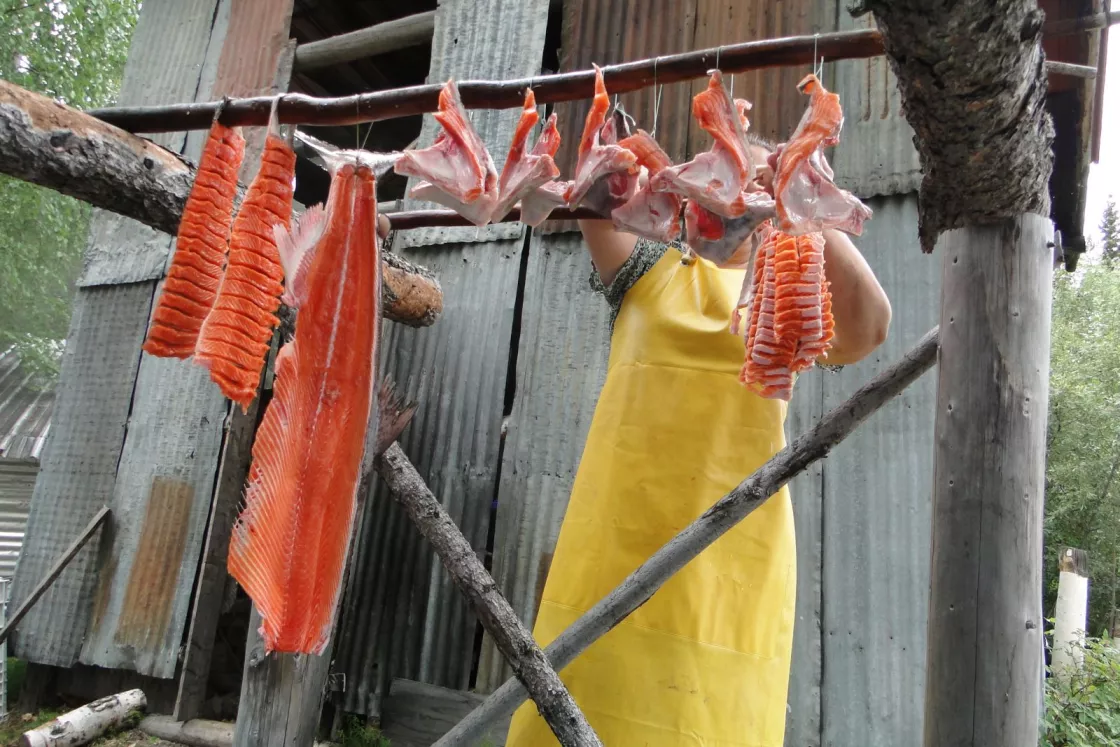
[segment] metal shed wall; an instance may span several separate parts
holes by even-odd
[[[32,494],[39,469],[38,461],[33,459],[12,459],[0,457],[0,579],[9,579],[13,577],[23,544]]]
[[[514,238],[495,238],[484,231],[482,243],[457,242],[400,251],[403,256],[433,270],[444,291],[444,314],[434,327],[419,330],[393,324],[384,325],[383,367],[420,407],[401,439],[402,447],[481,556],[485,552],[497,479],[507,372],[524,244],[520,227]],[[384,490],[376,487],[366,505],[343,605],[333,670],[345,676],[344,709],[374,716],[391,676],[461,689],[468,688],[474,659],[476,624],[464,600],[407,517]],[[443,0],[438,8],[429,80],[528,77],[541,69],[548,0]],[[471,118],[491,153],[505,155],[519,110],[505,110]],[[395,249],[412,243],[401,236]]]
[[[145,331],[157,278],[166,262],[170,241],[165,235],[103,211],[95,211],[82,279],[79,284],[61,368],[56,406],[30,511],[24,552],[13,583],[12,602],[18,604],[43,576],[50,565],[102,505],[112,505],[117,465],[121,458]],[[145,2],[134,36],[119,99],[120,104],[170,103],[195,99],[200,90],[209,92],[203,77],[217,0],[156,0]],[[89,542],[27,616],[12,638],[14,654],[33,662],[68,667],[76,662],[92,618],[99,563],[98,542]],[[166,147],[182,151],[187,138],[179,133],[152,138]],[[102,553],[112,548],[116,519],[100,531]]]

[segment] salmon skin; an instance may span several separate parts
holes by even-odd
[[[397,435],[385,430],[402,424],[396,414],[383,428],[372,406],[380,324],[380,248],[376,228],[375,178],[371,167],[344,150],[331,164],[332,182],[321,229],[297,224],[291,233],[281,236],[285,275],[298,312],[295,335],[277,354],[274,395],[265,412],[254,444],[244,507],[234,527],[229,554],[228,569],[256,605],[263,619],[261,633],[267,651],[320,654],[329,640],[338,605],[344,568],[355,516],[360,472],[369,459],[366,446],[367,433],[374,434],[378,447]],[[391,406],[392,391],[382,386],[381,402]]]
[[[239,130],[226,127],[215,121],[211,126],[191,191],[184,206],[171,265],[155,308],[143,350],[153,356],[186,359],[194,353],[199,331],[214,302],[223,274],[230,235],[230,226],[238,183],[238,173],[244,156],[245,142]]]
[[[561,140],[556,125],[557,117],[556,113],[551,114],[536,144],[531,151],[526,151],[529,136],[539,120],[534,94],[531,88],[526,91],[523,108],[508,155],[499,179],[499,199],[493,213],[492,220],[502,220],[517,202],[521,201],[521,222],[534,227],[543,222],[555,207],[548,198],[533,198],[545,184],[554,180],[561,174],[553,158],[560,147]]]
[[[723,84],[720,70],[712,70],[708,87],[693,98],[692,113],[699,125],[713,137],[713,145],[709,151],[700,154],[690,161],[661,171],[650,180],[653,191],[675,193],[687,198],[709,211],[724,218],[737,218],[747,212],[748,203],[743,193],[750,191],[755,177],[755,166],[751,157],[746,137],[748,102],[744,100],[733,101]]]
[[[810,73],[798,85],[799,90],[810,97],[809,105],[792,136],[780,154],[774,179],[774,191],[777,208],[777,228],[789,234],[804,234],[836,229],[855,235],[861,235],[863,223],[872,217],[872,211],[851,193],[838,187],[833,180],[833,173],[822,150],[837,144],[843,123],[843,112],[838,95],[826,90],[818,78]]]
[[[672,166],[671,159],[649,133],[639,129],[636,133],[619,142],[620,146],[634,154],[639,165],[647,170],[648,178],[646,185],[639,188],[635,195],[623,205],[612,211],[611,216],[615,229],[660,242],[667,243],[679,237],[682,200],[679,195],[667,192],[655,192],[650,185],[650,181],[663,170]]]
[[[580,141],[574,179],[568,185],[563,197],[569,208],[586,207],[604,216],[610,215],[613,210],[629,201],[637,191],[640,170],[635,155],[618,144],[621,124],[618,111],[611,117],[607,116],[610,104],[601,69],[595,64],[595,92]]]
[[[718,265],[726,264],[735,253],[756,231],[761,224],[775,216],[775,202],[766,192],[743,192],[744,213],[736,218],[725,218],[703,207],[695,200],[688,200],[684,210],[687,242],[690,249],[696,254]]]
[[[259,171],[251,183],[233,224],[227,265],[212,309],[201,327],[194,354],[195,361],[207,369],[211,378],[226,396],[246,411],[256,395],[272,337],[279,322],[278,314],[284,276],[273,227],[290,227],[296,157],[295,152],[279,134],[274,110],[264,145]]]
[[[483,142],[471,124],[463,107],[457,85],[450,79],[440,91],[438,112],[433,115],[442,128],[433,145],[424,149],[405,151],[396,161],[394,168],[397,174],[421,179],[410,192],[411,197],[438,203],[454,210],[477,226],[487,225],[499,200],[498,176],[494,163]]]
[[[733,315],[732,331],[743,336],[746,344],[745,360],[739,379],[763,397],[790,401],[795,376],[811,367],[817,359],[826,357],[834,334],[830,292],[824,269],[824,237],[819,233],[791,236],[764,224],[763,240],[756,254],[753,270],[749,272],[743,295]],[[744,330],[742,311],[749,308]]]

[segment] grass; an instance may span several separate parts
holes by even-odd
[[[365,724],[358,717],[350,717],[339,733],[339,747],[390,747],[391,741],[383,736],[379,729]]]

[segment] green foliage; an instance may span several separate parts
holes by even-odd
[[[1102,237],[1102,252],[1105,263],[1114,268],[1120,258],[1120,214],[1114,199],[1110,196],[1107,202],[1099,227]]]
[[[365,724],[362,720],[350,715],[339,734],[339,744],[343,747],[391,747],[391,742],[381,734],[379,729]]]
[[[1088,551],[1091,572],[1089,634],[1101,634],[1110,623],[1113,587],[1120,558],[1120,268],[1083,260],[1077,274],[1058,273],[1054,282],[1045,531],[1046,610],[1053,609],[1057,591],[1057,554],[1067,545]]]
[[[1041,740],[1042,747],[1097,747],[1120,744],[1120,650],[1111,639],[1087,639],[1083,668],[1067,680],[1048,677],[1046,687],[1046,710],[1043,716]]]
[[[25,680],[27,663],[20,659],[9,657],[6,662],[7,688],[7,706],[10,711],[18,701],[21,693],[23,684]]]
[[[0,176],[0,305],[0,351],[16,344],[22,361],[45,386],[53,381],[68,328],[72,297],[88,229],[90,208],[84,203],[21,181]],[[0,0],[0,78],[83,109],[112,103],[116,95],[140,5],[139,0],[50,0],[43,2]]]
[[[62,712],[51,710],[45,710],[38,713],[25,715],[14,712],[9,713],[7,717],[0,722],[0,745],[15,745],[23,733],[36,728],[57,718]]]

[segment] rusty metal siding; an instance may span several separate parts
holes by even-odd
[[[228,403],[205,370],[189,362],[142,355],[139,361],[126,438],[118,467],[112,504],[114,525],[112,546],[105,549],[92,622],[80,655],[80,662],[110,668],[124,668],[164,679],[175,676],[215,480]],[[292,4],[270,0],[221,0],[215,10],[199,7],[195,12],[209,12],[214,24],[203,59],[197,65],[199,80],[190,96],[205,100],[219,95],[267,92],[271,88],[278,58],[286,42]],[[194,133],[187,141],[188,156],[198,157],[205,133]],[[250,153],[241,177],[251,176],[257,164]],[[253,128],[250,143],[258,140],[264,128]]]
[[[102,505],[112,505],[118,463],[121,459],[143,339],[155,289],[151,278],[158,275],[167,257],[170,237],[103,211],[94,211],[83,276],[80,281],[59,379],[56,404],[29,515],[25,543],[13,583],[12,600],[17,605],[44,576],[48,568]],[[216,0],[156,0],[145,3],[134,34],[119,98],[121,104],[169,103],[194,99],[198,93],[216,8]],[[33,607],[12,639],[14,654],[33,662],[68,667],[76,663],[89,628],[100,567],[110,555],[118,522],[115,515],[100,533],[100,540],[88,543],[39,602]],[[179,132],[153,138],[166,147],[180,151],[188,140]]]
[[[439,323],[425,330],[385,324],[382,366],[420,406],[401,440],[402,447],[480,556],[485,552],[497,479],[507,373],[524,243],[522,228],[511,238],[469,243],[479,236],[474,229],[456,242],[400,251],[403,256],[433,270],[444,291],[444,311]],[[335,674],[345,674],[344,709],[365,714],[377,714],[383,688],[394,676],[463,690],[469,687],[478,625],[462,597],[405,514],[382,489],[375,489],[366,507],[344,599],[334,666]],[[548,0],[444,0],[439,4],[429,80],[529,76],[539,71],[543,50]],[[507,150],[518,111],[482,114],[473,121],[493,153]],[[395,251],[416,242],[398,235]],[[451,233],[428,239],[445,243]],[[432,132],[432,118],[426,117],[425,132]]]
[[[588,282],[592,267],[588,252],[579,234],[536,235],[531,242],[518,348],[515,400],[509,418],[499,486],[492,573],[500,590],[524,622],[531,627],[594,410],[605,375],[609,352],[608,307],[602,296],[592,291]],[[487,635],[483,644],[476,689],[491,692],[513,674]]]
[[[532,76],[540,71],[547,20],[548,0],[530,0],[520,3],[503,0],[441,0],[436,14],[428,82],[441,84],[450,78],[458,80],[481,79],[498,80]],[[505,223],[480,227],[431,228],[403,231],[395,243],[398,249],[453,243],[484,242],[519,239],[524,235],[525,225],[518,223]],[[501,173],[521,109],[472,110],[467,113]],[[432,117],[425,116],[418,145],[423,147],[432,144],[440,128]],[[405,199],[408,209],[437,208],[442,206],[417,200]],[[408,189],[414,185],[415,180],[409,180]]]
[[[922,174],[917,151],[913,143],[914,132],[900,111],[901,101],[896,80],[885,56],[863,60],[846,60],[826,65],[835,70],[833,86],[843,102],[845,120],[839,143],[830,156],[837,183],[862,198],[904,194],[918,190]],[[840,31],[875,27],[871,13],[857,20],[843,8],[838,17]]]

